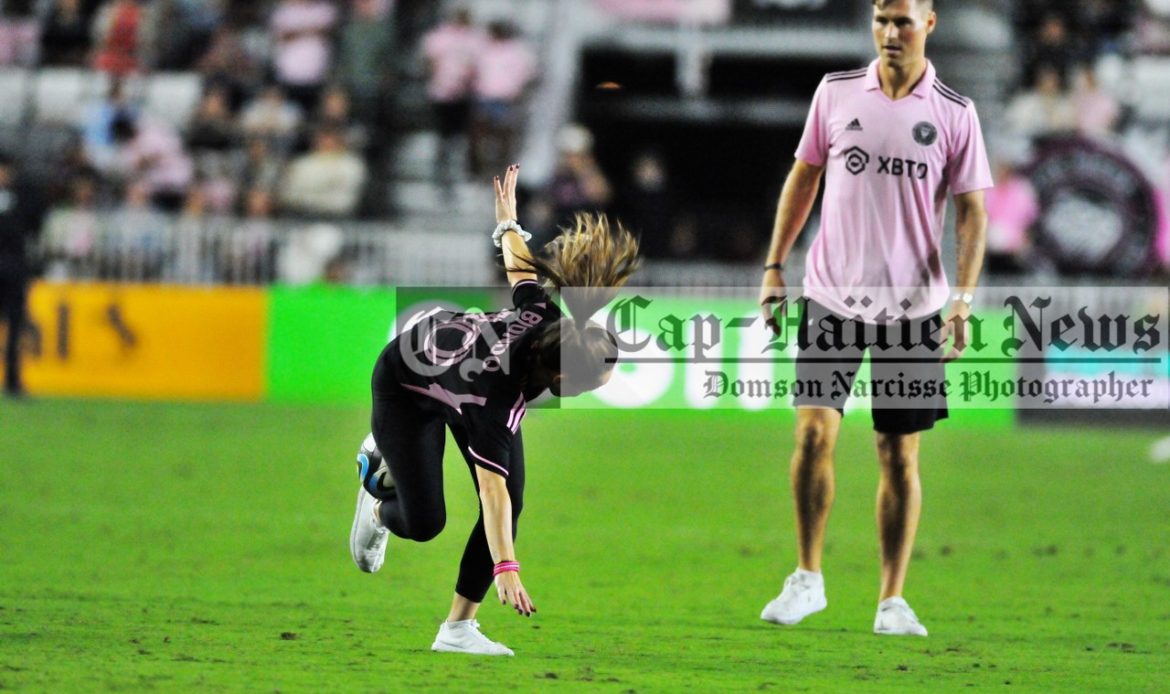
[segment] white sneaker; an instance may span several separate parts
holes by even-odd
[[[810,615],[825,609],[827,605],[823,576],[818,573],[799,570],[787,578],[782,591],[778,597],[767,604],[760,615],[762,620],[783,625],[794,625]]]
[[[380,525],[376,520],[374,514],[374,505],[377,500],[363,489],[359,488],[353,524],[351,529],[350,542],[351,555],[358,568],[364,572],[371,573],[377,572],[383,566],[389,533],[388,529]]]
[[[432,651],[480,655],[503,656],[513,656],[515,652],[501,644],[490,640],[480,632],[478,622],[474,619],[448,623],[443,622],[432,646]]]
[[[879,603],[874,625],[874,633],[885,635],[911,635],[924,637],[928,635],[927,629],[919,622],[917,616],[904,599],[900,597],[891,597]]]

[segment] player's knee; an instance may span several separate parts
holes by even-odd
[[[917,475],[918,469],[918,451],[914,441],[905,435],[885,434],[879,434],[877,438],[878,457],[884,473],[888,476],[894,478],[910,478]]]
[[[409,539],[419,542],[427,542],[438,536],[444,529],[446,520],[445,513],[431,513],[420,514],[407,518],[406,529]]]
[[[799,461],[812,463],[824,460],[832,447],[832,433],[830,424],[820,417],[806,417],[799,420],[796,431],[797,457]]]

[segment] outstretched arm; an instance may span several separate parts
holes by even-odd
[[[819,189],[823,168],[797,159],[786,180],[780,197],[770,247],[765,262],[766,266],[785,263],[795,241],[807,222]],[[766,269],[761,284],[759,302],[766,322],[772,326],[774,320],[772,304],[781,302],[786,295],[786,286],[780,269]]]
[[[531,267],[531,254],[524,239],[516,231],[508,231],[499,239],[509,283],[512,287],[522,280],[536,280],[538,276],[534,272],[512,271],[515,269]],[[502,182],[498,176],[494,178],[496,220],[498,224],[517,221],[516,186],[519,166],[514,164],[509,166]]]
[[[483,513],[485,534],[494,565],[507,561],[516,561],[513,537],[511,501],[504,476],[477,466],[475,470],[480,491],[480,499]],[[518,571],[510,571],[496,575],[495,582],[501,603],[511,605],[520,614],[528,616],[537,611],[520,580]]]

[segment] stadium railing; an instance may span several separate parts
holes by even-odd
[[[495,282],[490,243],[484,234],[449,232],[439,233],[372,222],[295,220],[254,220],[224,217],[186,218],[142,210],[99,212],[56,210],[47,218],[40,247],[46,281],[99,281],[204,285],[332,282],[355,285],[446,285],[481,286]]]

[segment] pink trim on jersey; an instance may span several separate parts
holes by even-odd
[[[479,461],[498,470],[503,476],[507,477],[509,473],[507,469],[500,465],[485,458],[478,454],[469,446],[468,451],[471,455]]]
[[[432,382],[427,389],[404,383],[400,383],[401,387],[424,395],[451,407],[459,414],[463,414],[461,408],[463,404],[482,405],[486,403],[486,397],[463,394],[456,394]]]
[[[518,430],[520,422],[526,413],[525,402],[522,392],[513,407],[512,406],[506,426],[514,433]]]
[[[877,59],[867,69],[827,75],[816,91],[796,158],[826,170],[819,232],[808,250],[804,293],[838,314],[871,319],[884,310],[892,316],[902,316],[901,300],[910,298],[914,305],[904,313],[911,319],[936,313],[948,300],[949,288],[941,256],[947,196],[990,188],[993,184],[978,117],[972,103],[937,80],[935,67],[928,62],[924,76],[907,97],[893,101],[881,89]],[[867,288],[864,312],[858,305],[858,288]]]

